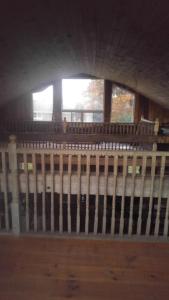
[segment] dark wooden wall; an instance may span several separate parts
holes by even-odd
[[[152,101],[141,95],[137,94],[136,93],[135,110],[134,122],[136,122],[136,123],[140,121],[142,115],[145,119],[147,119],[153,121],[157,118],[159,119],[160,123],[165,123],[169,122],[169,110]]]
[[[159,118],[159,121],[163,123],[164,121],[164,123],[168,123],[169,121],[169,110],[165,108],[164,108],[157,104],[152,101],[149,101],[149,119],[152,120],[156,120],[154,119]]]
[[[0,108],[0,116],[1,120],[33,120],[33,105],[31,93],[29,94],[31,95],[26,95],[20,98],[21,99],[14,100],[8,103]]]

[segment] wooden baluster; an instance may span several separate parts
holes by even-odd
[[[85,226],[85,234],[87,235],[89,231],[89,203],[90,187],[90,155],[87,155],[86,168],[86,191],[87,189],[86,194],[86,211]]]
[[[149,208],[147,221],[146,230],[146,235],[148,236],[150,233],[151,218],[152,212],[153,199],[154,183],[155,175],[156,159],[156,155],[153,155],[152,157],[152,161],[151,176],[151,188],[150,193]]]
[[[99,198],[99,157],[100,156],[96,155],[96,193],[95,206],[95,210],[94,225],[94,234],[97,234],[98,228],[98,214]]]
[[[161,164],[160,175],[160,179],[158,195],[157,213],[156,215],[155,228],[154,235],[157,236],[158,236],[159,231],[160,219],[160,213],[161,205],[162,189],[164,176],[165,166],[166,158],[167,157],[163,156],[161,158]]]
[[[8,232],[9,228],[9,222],[8,205],[8,180],[6,164],[6,156],[4,150],[2,153],[2,168],[3,176],[2,180],[4,189],[4,197],[5,213],[5,228]]]
[[[26,180],[26,230],[28,233],[29,229],[29,179],[28,168],[27,155],[28,154],[24,153],[24,169]]]
[[[120,222],[120,235],[123,235],[124,223],[124,213],[125,197],[125,190],[126,184],[127,168],[127,156],[125,156],[127,155],[123,156],[123,181],[122,192],[121,207]]]
[[[52,153],[50,156],[50,164],[51,180],[51,232],[54,232],[54,156]]]
[[[78,183],[77,181],[78,187],[77,202],[77,216],[76,229],[77,235],[80,231],[80,208],[81,192],[81,155],[78,155],[77,170]]]
[[[168,237],[169,233],[169,192],[168,190],[168,194],[166,206],[165,218],[164,223],[164,228],[163,235],[164,237]]]
[[[119,131],[121,137],[121,124],[119,124]]]
[[[46,180],[45,161],[45,157],[44,152],[41,156],[42,170],[42,183],[43,187],[42,196],[42,229],[44,233],[46,230]]]
[[[133,209],[134,199],[135,187],[135,183],[136,167],[136,156],[134,153],[133,157],[132,172],[132,177],[131,192],[130,208],[129,219],[129,227],[128,234],[131,235],[132,233],[133,217]]]
[[[114,235],[115,229],[115,209],[116,193],[117,178],[118,164],[118,157],[116,154],[114,157],[114,171],[113,186],[112,204],[112,210],[111,225],[111,234]]]
[[[33,170],[34,186],[34,230],[36,233],[38,229],[37,226],[37,175],[36,160],[36,155],[37,154],[33,153]]]
[[[106,232],[106,220],[107,204],[107,194],[108,178],[108,157],[106,154],[105,159],[105,163],[104,168],[105,166],[104,173],[104,202],[103,215],[103,219],[102,234],[105,234]]]
[[[68,208],[68,233],[71,233],[71,165],[72,157],[69,153],[68,160],[68,201],[67,206],[68,204],[67,210]]]
[[[129,126],[130,125],[126,124],[126,132],[127,136],[128,134],[129,129],[128,131],[129,127]]]
[[[144,192],[144,188],[145,178],[146,168],[147,158],[144,154],[142,164],[142,175],[141,186],[140,197],[139,210],[139,214],[137,224],[137,235],[140,236],[141,234],[142,217],[143,202]]]
[[[111,131],[111,135],[114,134],[114,124],[112,122],[110,125]]]
[[[64,116],[64,120],[62,124],[63,124],[63,133],[66,134],[67,132],[67,122],[65,117]]]
[[[158,135],[159,129],[159,120],[160,119],[156,118],[154,126],[154,135]]]
[[[120,134],[119,129],[119,124],[115,124],[117,123],[113,124],[115,125],[115,130],[116,134],[120,135],[118,134]]]
[[[13,135],[9,137],[10,141],[10,142],[8,146],[9,150],[9,164],[11,172],[12,192],[11,214],[12,218],[12,230],[14,234],[19,235],[20,233],[21,228],[20,227],[20,210],[19,195],[19,191],[18,172],[18,163],[17,159],[16,142],[16,136],[13,136]]]
[[[126,127],[125,123],[124,125],[123,123],[123,135],[127,134],[125,133]]]
[[[63,231],[63,154],[60,154],[59,160],[60,180],[60,193],[59,208],[59,232],[62,233]]]

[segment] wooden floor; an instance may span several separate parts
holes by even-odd
[[[93,300],[97,299],[134,300],[149,300],[154,299],[165,300],[169,299],[169,244],[165,243],[150,243],[122,241],[96,240],[64,239],[29,237],[20,237],[20,238],[0,236],[0,300],[33,300],[76,299],[80,300],[88,299]]]

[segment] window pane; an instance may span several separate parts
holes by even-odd
[[[103,122],[103,113],[98,113],[94,112],[93,115],[93,122]]]
[[[72,112],[72,122],[81,122],[81,113],[77,112]]]
[[[93,122],[93,113],[83,113],[83,122]]]
[[[64,110],[68,109],[77,110],[103,110],[103,101],[104,85],[104,81],[102,80],[80,79],[63,79],[62,82],[63,107]]]
[[[36,121],[52,121],[53,107],[53,86],[49,86],[49,87],[42,91],[41,92],[33,93],[33,120]]]
[[[134,105],[135,95],[127,90],[119,87],[118,86],[114,86],[112,93],[112,103],[111,118],[111,122],[131,123],[134,119]]]

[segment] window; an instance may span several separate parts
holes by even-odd
[[[79,79],[62,79],[62,96],[63,100],[62,115],[62,119],[66,118],[67,122],[103,122],[103,104],[104,84],[103,80]]]
[[[52,121],[53,109],[53,86],[50,86],[43,90],[44,91],[34,93],[32,94],[33,98],[33,120],[36,121]]]
[[[111,118],[111,122],[128,123],[130,123],[134,121],[134,105],[135,95],[127,90],[123,88],[117,87],[119,86],[114,86],[112,92],[112,101]]]

